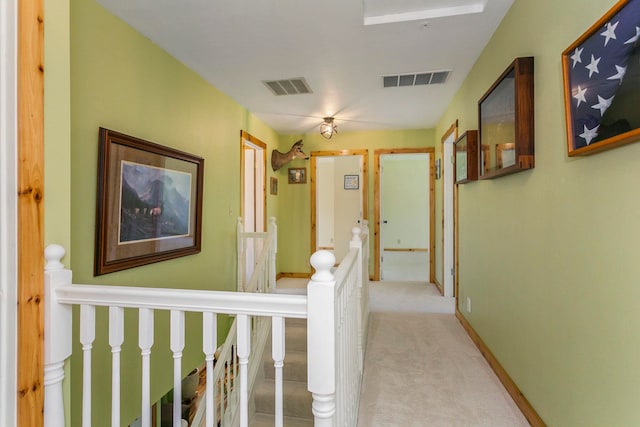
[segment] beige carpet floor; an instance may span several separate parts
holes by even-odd
[[[358,424],[358,427],[416,427],[420,426],[445,427],[514,427],[529,425],[498,379],[453,314],[430,313],[429,305],[419,304],[417,308],[409,299],[404,305],[396,303],[400,295],[410,295],[414,298],[420,298],[420,291],[425,302],[434,297],[434,286],[426,284],[419,288],[415,283],[403,283],[373,282],[371,289],[371,312]]]
[[[426,282],[385,282],[370,282],[370,320],[358,423],[358,427],[515,427],[529,425],[494,373],[453,314],[454,302],[450,299],[441,297],[436,287]],[[303,293],[308,279],[280,279],[278,283],[279,291],[285,293]]]

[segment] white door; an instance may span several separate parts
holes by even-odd
[[[262,146],[254,144],[247,140],[243,140],[243,185],[242,216],[244,232],[261,232],[265,231],[265,214],[264,209],[265,203],[265,176],[264,159],[265,151]],[[245,258],[246,266],[245,275],[246,283],[253,273],[255,260],[261,249],[261,245],[262,239],[252,239],[247,242]]]
[[[359,224],[362,217],[363,198],[361,181],[362,177],[362,156],[318,156],[316,162],[316,250],[323,249],[333,251],[338,264],[347,253],[351,236],[351,229]]]
[[[3,0],[0,4],[0,79],[0,407],[0,425],[9,427],[16,426],[17,353],[17,259],[16,255],[17,237],[17,158],[17,144],[16,113],[17,109],[16,74],[17,53],[15,48],[17,39],[17,0]]]
[[[455,136],[452,132],[443,143],[444,150],[442,163],[443,167],[444,205],[443,219],[444,225],[443,236],[444,240],[443,251],[443,261],[444,297],[454,297],[454,194],[454,168],[453,159]]]
[[[413,153],[411,154],[386,154],[380,156],[380,212],[381,216],[380,239],[380,267],[381,280],[392,281],[429,281],[430,216],[429,195],[430,177],[430,153]]]

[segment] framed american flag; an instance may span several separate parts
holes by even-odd
[[[562,54],[564,89],[568,152],[569,156],[592,154],[624,144],[640,141],[640,0],[621,0],[569,47]]]

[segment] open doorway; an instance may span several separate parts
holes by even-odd
[[[266,144],[260,140],[243,131],[241,131],[241,215],[244,232],[264,232],[266,225]],[[246,266],[245,277],[251,277],[256,254],[260,253],[261,247],[256,247],[262,243],[262,239],[251,239],[247,241],[246,254]]]
[[[338,152],[311,152],[311,174],[311,253],[321,249],[332,251],[336,258],[336,263],[340,262],[347,252],[351,235],[351,229],[367,217],[367,162],[368,150],[342,150]]]
[[[374,156],[375,182],[374,194],[375,208],[375,237],[374,280],[419,281],[432,282],[435,275],[435,227],[434,204],[434,148],[416,148],[414,149],[384,149],[376,150]]]

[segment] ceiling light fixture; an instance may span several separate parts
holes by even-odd
[[[327,139],[331,139],[333,135],[337,133],[337,127],[334,122],[334,118],[332,117],[325,117],[323,122],[320,126],[320,133],[323,137]]]

